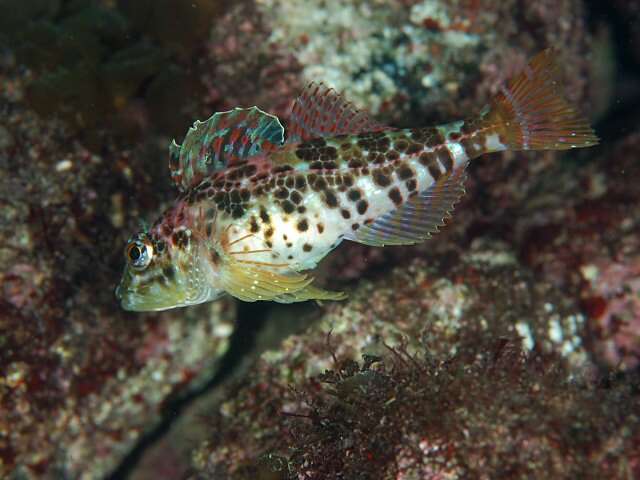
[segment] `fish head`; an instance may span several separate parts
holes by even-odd
[[[180,229],[167,238],[160,238],[150,233],[142,232],[130,238],[124,250],[126,265],[122,278],[115,293],[123,309],[131,311],[157,311],[197,304],[216,299],[223,295],[224,291],[214,287],[215,279],[211,264],[204,259],[208,255],[202,255],[202,245],[189,229]]]

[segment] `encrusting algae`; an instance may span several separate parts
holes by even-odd
[[[534,58],[523,72],[508,82],[479,115],[463,121],[427,128],[397,129],[380,125],[322,84],[310,84],[293,104],[287,133],[278,118],[255,107],[217,113],[205,122],[195,122],[180,147],[174,142],[170,148],[170,173],[181,193],[176,202],[149,229],[132,237],[125,248],[127,264],[116,294],[124,309],[138,311],[161,310],[214,300],[226,293],[245,301],[270,300],[286,303],[308,300],[343,300],[344,293],[326,291],[313,285],[312,278],[301,272],[311,269],[344,239],[374,246],[415,244],[423,241],[438,230],[464,192],[465,169],[470,160],[486,153],[508,150],[562,150],[596,145],[598,140],[590,126],[559,94],[553,50],[546,50]]]

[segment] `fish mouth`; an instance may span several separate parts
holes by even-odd
[[[161,311],[188,305],[185,301],[184,296],[177,293],[167,290],[153,294],[142,294],[138,291],[127,287],[121,284],[116,287],[115,295],[120,304],[121,308],[127,311],[143,312],[146,311]]]
[[[115,288],[115,295],[120,304],[121,308],[127,311],[143,312],[146,311],[161,311],[198,304],[209,301],[215,300],[224,295],[224,291],[205,286],[189,291],[178,288],[164,287],[157,285],[142,289],[138,288],[133,288],[124,281]]]

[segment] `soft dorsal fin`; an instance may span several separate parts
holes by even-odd
[[[465,192],[464,185],[466,175],[463,168],[458,168],[449,175],[442,177],[429,188],[409,200],[403,205],[397,209],[379,217],[372,224],[361,227],[348,239],[371,246],[398,245],[415,244],[425,240],[438,231],[439,227],[444,225],[444,219],[448,217],[454,206]]]
[[[334,90],[321,83],[311,82],[303,91],[293,104],[290,116],[287,123],[287,144],[298,143],[314,138],[325,136],[377,131],[387,128],[371,119],[368,114],[357,109],[352,103],[347,101]]]
[[[171,177],[181,191],[196,185],[203,179],[220,170],[283,144],[284,138],[284,129],[278,118],[255,107],[245,109],[237,108],[229,111],[216,113],[204,122],[196,121],[187,133],[181,147],[174,140],[170,146],[170,163]]]

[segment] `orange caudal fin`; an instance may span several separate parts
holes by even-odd
[[[493,99],[488,113],[484,120],[496,125],[502,141],[509,148],[515,150],[561,150],[593,146],[598,143],[598,138],[586,119],[560,93],[559,70],[556,60],[556,52],[552,49],[546,49],[532,59],[522,72],[507,82]]]

